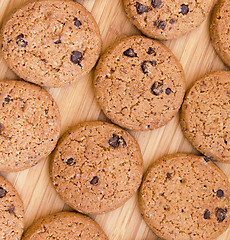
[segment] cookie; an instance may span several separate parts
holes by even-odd
[[[22,78],[28,81],[47,87],[60,87],[72,83],[74,80],[79,79],[93,68],[100,54],[102,44],[99,29],[92,15],[81,5],[73,1],[65,0],[45,0],[41,1],[32,1],[12,14],[2,28],[2,50],[3,56],[11,69]]]
[[[38,86],[22,81],[9,80],[5,81],[0,81],[0,160],[0,171],[19,171],[30,167],[36,164],[41,160],[48,156],[55,147],[60,133],[60,116],[57,104],[55,102],[49,93],[44,89]]]
[[[230,29],[230,25],[229,21],[230,17],[230,4],[229,0],[219,0],[215,6],[213,10],[211,19],[210,30],[211,41],[213,46],[217,53],[221,58],[226,65],[230,66],[230,33],[229,35]]]
[[[23,226],[24,212],[23,203],[18,193],[14,187],[4,178],[0,175],[0,239],[15,240],[20,240],[23,232]]]
[[[187,1],[183,0],[177,0],[179,1],[171,0],[123,0],[125,10],[127,15],[133,24],[141,31],[146,35],[150,37],[162,40],[174,39],[179,37],[189,32],[193,29],[199,26],[204,20],[210,11],[213,4],[214,0],[199,0],[201,1],[191,0]]]
[[[128,199],[132,197],[140,185],[142,177],[143,162],[141,152],[138,144],[134,138],[126,131],[114,125],[103,122],[96,121],[94,122],[84,122],[69,130],[65,133],[59,142],[54,152],[51,162],[50,175],[55,188],[64,201],[73,208],[80,212],[88,214],[99,214],[113,210],[124,204]]]
[[[77,239],[86,240],[108,240],[108,238],[99,225],[93,220],[91,218],[81,214],[72,212],[59,212],[39,219],[33,224],[29,228],[24,234],[22,240],[26,240],[49,239],[64,239],[73,240]]]
[[[180,119],[183,132],[186,137],[197,150],[217,161],[230,162],[230,80],[230,71],[218,71],[207,74],[196,82],[188,92],[182,107]]]
[[[230,221],[230,185],[225,175],[212,161],[208,161],[207,157],[193,155],[180,153],[163,157],[147,170],[142,183],[139,194],[139,200],[141,213],[145,221],[154,233],[160,237],[167,240],[186,240],[190,239],[197,240],[206,239],[204,240],[214,239],[222,233],[229,227]]]
[[[178,111],[182,102],[185,90],[185,77],[182,67],[179,62],[170,50],[162,44],[156,41],[140,36],[132,36],[115,43],[115,45],[108,49],[100,59],[96,68],[94,82],[95,95],[103,111],[107,117],[115,123],[130,130],[150,130],[158,128],[164,125],[174,117]]]

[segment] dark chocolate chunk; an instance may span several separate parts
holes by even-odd
[[[1,187],[0,188],[0,198],[2,198],[6,195],[7,191]]]
[[[114,148],[118,146],[119,144],[119,136],[115,134],[112,135],[114,136],[110,138],[108,142],[110,146]]]
[[[224,143],[227,144],[228,143],[226,139],[224,139]]]
[[[76,163],[72,157],[70,159],[69,157],[66,161],[67,165],[74,165]]]
[[[15,208],[14,204],[11,204],[9,208],[9,209],[6,210],[11,214],[14,214]]]
[[[184,4],[182,4],[181,7],[180,13],[184,15],[185,15],[189,12],[189,8],[188,5]]]
[[[128,57],[137,57],[137,55],[132,48],[130,48],[123,52],[124,55]]]
[[[16,42],[18,45],[18,46],[22,47],[26,47],[28,45],[28,41],[27,43],[23,38],[24,38],[24,34],[21,34],[16,37]]]
[[[219,189],[218,189],[216,193],[217,197],[220,198],[224,197],[224,193],[223,190]]]
[[[227,209],[217,208],[216,207],[215,214],[218,222],[223,222],[226,217]]]
[[[11,99],[10,95],[6,95],[8,96],[4,98],[4,102],[2,104],[3,108],[4,106],[4,105],[9,103]]]
[[[156,56],[156,52],[155,51],[152,47],[149,47],[147,53],[148,54],[150,55],[153,54],[153,56]]]
[[[45,59],[41,59],[41,61],[44,61],[42,62],[47,63],[47,60]]]
[[[77,51],[73,51],[71,55],[71,62],[75,63],[73,64],[79,64],[77,65],[81,66],[80,63],[83,57],[83,54],[81,52]]]
[[[82,24],[75,16],[74,21],[74,25],[78,27],[80,27]]]
[[[123,137],[120,137],[119,140],[124,148],[125,146],[126,148],[127,144]]]
[[[205,156],[204,159],[206,162],[212,161],[213,159],[213,157],[209,156]]]
[[[177,21],[174,19],[170,19],[169,23],[172,24],[173,24]]]
[[[167,172],[166,177],[170,179],[172,174],[173,173],[168,173]]]
[[[144,74],[148,74],[149,73],[149,69],[151,66],[155,66],[156,64],[156,62],[154,61],[143,61],[141,65],[142,70]]]
[[[138,2],[136,2],[136,10],[139,15],[143,14],[145,12],[149,11],[150,8],[149,7],[142,4]]]
[[[173,91],[169,88],[167,88],[165,91],[166,94],[168,95]]]
[[[161,82],[154,82],[150,90],[152,91],[150,92],[156,96],[160,95],[163,91],[163,83]]]
[[[155,8],[159,8],[162,4],[163,3],[162,0],[152,0],[151,3],[151,5]]]
[[[96,176],[94,176],[92,180],[91,179],[90,184],[94,185],[98,184],[99,178]]]
[[[60,44],[61,43],[61,39],[59,38],[58,40],[54,42],[56,44]]]
[[[166,27],[167,23],[164,21],[156,21],[154,22],[154,26],[155,26],[160,29],[164,30]]]
[[[204,219],[210,219],[210,212],[207,208],[204,213]]]

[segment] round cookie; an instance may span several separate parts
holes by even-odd
[[[57,105],[49,93],[44,89],[38,86],[23,81],[7,80],[5,81],[0,81],[0,160],[0,171],[19,171],[30,167],[36,164],[41,160],[48,156],[55,147],[56,144],[59,137],[60,129],[60,114]]]
[[[15,240],[20,240],[23,232],[23,226],[24,212],[23,203],[18,193],[14,187],[4,178],[0,175],[0,239]]]
[[[161,40],[165,40],[177,38],[187,33],[201,24],[210,11],[213,4],[214,0],[199,0],[201,1],[191,0],[187,1],[183,0],[177,0],[179,1],[171,0],[123,0],[126,13],[129,18],[134,25],[147,36]]]
[[[180,117],[182,129],[186,137],[197,150],[217,161],[230,162],[230,90],[230,71],[219,71],[207,74],[196,82],[188,92],[183,103]]]
[[[66,132],[60,140],[53,154],[50,171],[51,179],[56,190],[66,203],[78,211],[88,214],[99,214],[113,210],[124,204],[128,199],[132,197],[140,185],[142,177],[143,163],[141,152],[138,144],[134,138],[126,131],[114,125],[103,122],[96,121],[94,122],[85,122],[80,124]]]
[[[168,240],[189,240],[187,239],[199,240],[206,239],[204,240],[214,239],[222,233],[229,227],[230,221],[230,185],[227,178],[219,168],[205,157],[182,153],[180,154],[169,155],[163,157],[147,170],[142,183],[139,194],[139,200],[141,213],[145,221],[154,233],[155,233],[161,238]]]
[[[72,83],[74,80],[79,79],[93,68],[100,54],[102,44],[99,29],[92,15],[81,5],[73,1],[65,0],[45,0],[41,1],[33,1],[19,9],[9,17],[2,29],[2,50],[3,56],[10,68],[16,72],[21,78],[39,85],[50,87],[60,87]]]
[[[211,40],[212,44],[216,51],[218,55],[219,55],[226,65],[230,66],[230,36],[229,31],[230,33],[230,21],[229,23],[230,15],[230,4],[229,0],[219,0],[215,6],[213,10],[212,15],[210,27],[210,32]]]
[[[182,67],[179,62],[170,50],[162,44],[156,41],[140,36],[133,36],[125,39],[118,42],[106,51],[99,61],[95,72],[94,83],[95,95],[103,111],[107,117],[115,123],[130,130],[150,130],[158,128],[164,125],[175,116],[179,109],[183,99],[185,90],[185,77]]]
[[[33,224],[29,228],[23,235],[22,240],[26,240],[49,239],[64,239],[73,240],[77,239],[82,240],[108,240],[108,238],[99,225],[93,220],[91,218],[81,214],[72,212],[62,212],[56,213],[39,219]]]

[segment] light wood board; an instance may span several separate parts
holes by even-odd
[[[0,173],[8,179],[16,188],[20,194],[24,203],[25,211],[25,229],[36,219],[47,214],[64,210],[71,210],[58,196],[53,188],[48,176],[48,159],[30,169],[16,173]],[[176,40],[163,42],[170,48],[180,61],[185,71],[187,89],[199,77],[208,72],[215,70],[226,69],[224,65],[214,51],[210,43],[208,28],[209,22],[208,18],[200,27],[188,34]],[[93,71],[80,81],[75,83],[68,87],[56,89],[48,89],[58,104],[61,112],[62,120],[62,133],[69,127],[86,120],[106,120],[94,97],[92,86]],[[152,233],[141,218],[138,207],[137,199],[136,195],[123,206],[116,210],[109,213],[97,216],[92,216],[102,227],[111,240],[142,240],[146,239],[151,240],[159,239]],[[132,132],[138,141],[143,154],[145,170],[154,161],[161,156],[168,153],[185,152],[196,152],[184,137],[181,131],[177,116],[165,126],[157,130],[145,132]],[[99,25],[103,41],[103,51],[117,40],[123,37],[141,33],[129,22],[124,12],[122,5],[122,0],[79,0],[94,16]],[[4,18],[12,9],[19,6],[27,0],[0,0],[0,25]],[[0,55],[0,79],[16,79],[18,78],[12,71],[8,69],[6,64]],[[222,164],[218,163],[218,165],[230,178],[230,164]],[[230,229],[217,239],[220,240],[230,240]]]

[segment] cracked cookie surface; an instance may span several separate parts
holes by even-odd
[[[178,38],[178,37],[187,33],[201,24],[210,11],[213,4],[214,0],[187,0],[189,1],[181,0],[123,0],[125,10],[129,18],[134,25],[141,31],[146,35],[153,38],[164,40]]]
[[[230,16],[230,4],[229,0],[219,0],[215,6],[212,13],[210,28],[210,35],[212,44],[218,54],[224,62],[226,64],[230,67],[230,33],[229,35],[230,29],[230,20],[229,22]]]
[[[53,239],[64,239],[73,240],[77,239],[82,240],[108,240],[108,238],[99,225],[91,218],[81,214],[72,212],[61,212],[57,213],[43,217],[38,220],[33,224],[28,229],[23,236],[22,240],[27,240],[48,239],[46,240]]]
[[[135,193],[141,183],[143,163],[141,152],[138,144],[134,138],[127,132],[117,126],[103,122],[96,121],[82,123],[67,131],[59,141],[51,160],[50,175],[55,188],[66,203],[78,211],[88,214],[99,214],[110,211],[119,207],[127,201]]]
[[[39,85],[50,87],[59,87],[70,84],[76,79],[80,79],[83,75],[91,70],[95,64],[100,53],[102,44],[99,29],[92,15],[81,5],[73,1],[63,0],[46,0],[42,1],[34,1],[29,3],[12,14],[4,25],[2,31],[2,53],[10,68],[16,72],[21,78]]]
[[[19,171],[30,167],[36,164],[41,160],[48,156],[55,146],[59,136],[60,130],[60,114],[57,105],[49,93],[44,89],[38,86],[22,81],[7,80],[3,81],[0,81],[0,156],[0,171]]]
[[[168,155],[163,157],[152,165],[147,171],[143,179],[139,194],[139,200],[141,213],[145,221],[152,230],[161,238],[169,240],[188,240],[215,239],[229,227],[230,221],[230,185],[227,178],[224,174],[213,162],[208,160],[205,156],[199,156],[188,154],[179,153],[179,154]]]
[[[207,74],[196,82],[188,92],[182,106],[180,119],[183,132],[188,140],[189,140],[194,147],[205,155],[213,158],[213,160],[226,162],[230,162],[230,81],[229,83],[230,75],[230,71],[218,71]]]
[[[4,240],[20,240],[23,232],[23,226],[24,212],[23,203],[18,193],[14,187],[4,178],[0,175],[0,238]]]
[[[183,69],[179,62],[170,50],[162,44],[156,41],[140,36],[133,36],[122,40],[116,43],[104,53],[100,59],[96,68],[94,79],[94,85],[95,95],[103,111],[107,117],[115,123],[125,128],[132,130],[151,130],[163,126],[175,116],[179,109],[182,102],[185,90],[185,79]]]

